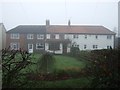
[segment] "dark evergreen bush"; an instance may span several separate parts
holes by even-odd
[[[55,59],[53,55],[54,54],[46,53],[45,54],[44,53],[40,59],[37,64],[38,68],[38,70],[41,74],[42,73],[46,74],[52,72],[54,68]]]
[[[118,69],[120,68],[120,60],[118,60],[118,56],[120,55],[120,50],[114,50],[111,49],[107,50],[95,50],[91,52],[91,63],[88,67],[87,65],[86,72],[86,73],[92,76],[93,78],[92,82],[90,86],[93,88],[116,88],[120,87],[120,73]]]
[[[77,57],[76,56],[78,57],[80,53],[80,49],[77,47],[71,47],[70,55],[73,56]]]

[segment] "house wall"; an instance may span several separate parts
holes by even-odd
[[[6,46],[6,30],[3,24],[0,24],[0,50],[4,49]]]
[[[107,39],[107,35],[98,35],[97,34],[98,38],[97,40],[95,36],[97,35],[87,35],[87,39],[85,39],[85,35],[80,34],[79,33],[78,38],[73,38],[73,34],[65,34],[65,38],[69,38],[72,42],[73,43],[77,43],[75,44],[79,45],[79,49],[81,50],[94,50],[93,47],[93,45],[98,45],[98,49],[107,49],[107,46],[112,46],[110,47],[114,48],[114,35],[112,35],[112,39]],[[84,45],[87,45],[87,47],[88,48],[84,49]]]
[[[50,38],[45,40],[51,40],[51,42],[46,42],[45,43],[45,51],[48,52],[54,53],[57,54],[67,53],[70,52],[70,48],[66,46],[68,45],[67,39],[66,42],[64,38],[64,33],[46,33],[50,35]],[[58,44],[59,42],[59,50],[49,50],[49,47],[50,43],[52,43],[53,42]],[[46,37],[48,37],[47,34]]]
[[[114,48],[114,37],[115,39],[114,35],[112,35],[112,39],[107,39],[107,35],[97,35],[98,37],[96,40],[96,35],[90,34],[86,34],[87,35],[87,39],[85,39],[85,34],[71,34],[57,33],[34,33],[34,38],[32,39],[27,39],[27,32],[26,34],[20,34],[20,39],[11,39],[10,34],[11,36],[11,33],[7,33],[7,41],[6,39],[7,47],[11,46],[10,45],[10,43],[19,43],[20,48],[24,50],[27,50],[28,52],[28,44],[33,44],[33,52],[42,52],[46,51],[51,52],[55,52],[59,54],[70,52],[70,46],[72,45],[68,45],[71,43],[66,41],[69,39],[73,45],[74,42],[77,45],[79,45],[79,49],[82,50],[94,50],[93,47],[93,45],[98,45],[98,48],[96,49],[107,49],[107,46],[112,46],[110,47]],[[51,42],[60,43],[60,50],[52,51],[54,50],[49,50],[49,45]],[[44,44],[44,48],[42,49],[36,49],[36,43],[42,43]],[[44,39],[37,39],[37,34],[44,34]],[[45,38],[47,37],[47,34],[51,35],[50,36],[50,39]],[[78,35],[78,38],[74,38],[74,35]],[[84,49],[84,45],[88,46],[86,47],[88,48]],[[57,39],[56,40],[55,35],[57,35]],[[28,34],[32,34],[33,33],[28,33]]]
[[[44,43],[45,45],[45,39],[37,39],[37,34],[34,34],[34,38],[32,39],[27,39],[27,34],[20,34],[20,38],[18,39],[11,39],[11,33],[8,33],[6,38],[8,39],[6,40],[7,46],[6,45],[7,49],[10,45],[10,43],[19,43],[19,49],[20,47],[23,51],[24,50],[28,51],[28,44],[33,44],[33,52],[43,52],[45,48],[43,49],[38,49],[40,50],[36,49],[36,43]]]
[[[0,51],[2,48],[2,25],[0,23]]]

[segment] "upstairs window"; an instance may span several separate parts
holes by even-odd
[[[98,35],[96,35],[95,38],[98,39]]]
[[[19,39],[19,37],[20,37],[18,33],[14,34],[11,34],[11,39]]]
[[[50,34],[47,34],[46,37],[46,39],[50,39]]]
[[[73,38],[78,38],[78,35],[74,34],[76,35],[73,35]]]
[[[27,39],[33,39],[33,34],[27,34]]]
[[[65,34],[64,37],[64,39],[69,39],[69,35],[67,34]]]
[[[59,34],[55,34],[55,39],[59,39]]]
[[[44,44],[42,43],[37,43],[36,45],[36,49],[44,49]]]
[[[87,39],[87,35],[85,35],[85,39]]]
[[[37,39],[44,39],[44,35],[42,34],[37,34]]]
[[[112,39],[112,35],[107,35],[107,39]]]
[[[27,34],[27,39],[33,39],[33,34]]]

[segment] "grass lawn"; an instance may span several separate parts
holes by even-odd
[[[85,67],[86,63],[87,62],[81,61],[80,61],[72,57],[60,55],[54,55],[55,59],[55,63],[54,68],[56,70],[62,70],[66,71],[66,72],[70,70],[75,71],[79,71],[83,68]],[[32,72],[36,72],[37,66],[36,64],[32,64],[34,65],[29,65],[28,67],[21,71],[24,72],[29,72],[31,69]],[[41,55],[37,54],[33,54],[32,56],[32,60],[31,61],[35,63],[39,62],[37,61],[40,60]]]
[[[59,55],[55,55],[56,63],[55,64],[55,68],[58,69],[67,70],[65,71],[73,69],[74,70],[79,70],[85,67],[85,62],[76,60],[76,59],[72,57]]]

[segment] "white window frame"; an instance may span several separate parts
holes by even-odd
[[[55,39],[59,39],[59,34],[55,34]]]
[[[32,34],[27,34],[27,39],[33,39],[34,37],[34,35]]]
[[[44,43],[36,43],[36,49],[44,49]],[[38,48],[38,46],[43,46],[43,48]]]
[[[19,43],[10,43],[10,46],[11,50],[18,50],[19,48]],[[14,46],[15,46],[15,47],[14,48]]]
[[[42,34],[37,34],[37,39],[44,39],[44,35]]]
[[[11,39],[19,39],[20,37],[19,33],[12,33],[11,35]]]
[[[46,39],[50,39],[50,34],[46,34]]]

